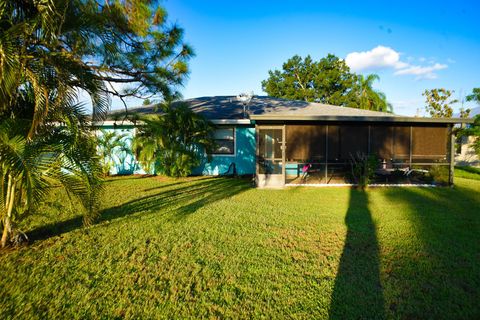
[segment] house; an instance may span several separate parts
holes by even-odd
[[[380,164],[378,170],[379,181],[387,183],[406,180],[410,183],[415,175],[422,176],[428,171],[444,171],[447,175],[447,182],[453,184],[454,145],[453,126],[458,123],[469,123],[472,119],[407,117],[388,113],[299,101],[295,101],[262,96],[257,96],[247,103],[232,96],[217,96],[190,99],[186,100],[193,111],[204,116],[217,126],[215,137],[218,147],[212,155],[210,163],[204,155],[201,165],[192,172],[198,175],[219,175],[233,172],[234,168],[239,175],[253,174],[258,187],[279,187],[292,185],[334,185],[351,183],[352,160],[363,155],[375,155]],[[117,118],[106,122],[101,126],[109,130],[122,130],[133,136],[135,124],[121,120],[121,113],[116,113]],[[141,106],[128,111],[140,114],[150,114],[155,112],[155,106]],[[128,166],[132,172],[140,172],[141,168]],[[409,179],[393,179],[401,173]],[[308,169],[306,175],[303,171],[306,165]],[[136,162],[132,157],[130,164]]]

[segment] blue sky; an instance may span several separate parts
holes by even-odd
[[[207,1],[169,0],[162,2],[169,14],[169,21],[177,23],[185,29],[185,40],[194,47],[197,55],[191,62],[191,74],[182,91],[185,98],[212,95],[235,95],[244,91],[253,91],[258,95],[266,94],[261,90],[261,81],[266,78],[270,69],[281,68],[282,63],[295,54],[304,56],[309,54],[317,60],[331,53],[345,59],[359,73],[378,73],[381,78],[375,87],[384,92],[398,114],[413,115],[425,104],[421,94],[425,89],[443,87],[454,90],[456,97],[470,93],[473,87],[480,87],[480,31],[478,17],[480,10],[480,1],[413,1]],[[128,103],[134,105],[139,103],[133,100]],[[114,101],[114,107],[119,107],[118,101]]]

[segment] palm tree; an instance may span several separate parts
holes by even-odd
[[[193,167],[199,165],[199,153],[202,150],[209,154],[214,145],[212,134],[213,127],[206,119],[195,113],[184,103],[177,102],[176,104],[166,103],[159,106],[163,114],[150,117],[146,117],[141,120],[145,124],[139,128],[138,132],[133,141],[133,149],[137,159],[145,171],[150,172],[157,173],[161,172],[167,175],[176,177],[189,175]]]
[[[149,135],[149,133],[153,134],[155,132],[155,128],[148,128],[148,130],[146,126],[139,130],[137,134],[133,139],[132,144],[132,148],[135,158],[139,165],[146,173],[151,174],[157,174],[156,167],[155,162],[156,164],[157,155],[159,152],[160,146],[160,142],[156,135]]]
[[[358,90],[359,108],[368,110],[388,112],[394,112],[391,104],[387,102],[386,97],[384,93],[377,90],[373,89],[373,82],[380,80],[379,76],[375,74],[371,74],[365,77],[362,75],[358,75],[358,84],[357,82]]]
[[[61,185],[72,196],[77,198],[85,209],[84,223],[91,223],[98,212],[97,207],[97,202],[101,189],[99,174],[100,168],[98,164],[98,159],[95,155],[95,144],[93,136],[74,127],[79,125],[78,121],[65,122],[60,126],[56,123],[53,128],[39,132],[32,138],[28,139],[28,134],[32,121],[15,119],[3,119],[0,124],[0,210],[3,227],[1,246],[5,247],[9,241],[15,241],[21,233],[16,226],[48,193],[51,187]],[[71,108],[78,109],[79,105],[71,106]]]
[[[5,247],[10,236],[14,230],[13,225],[15,218],[19,218],[35,202],[45,193],[45,187],[47,184],[47,178],[50,174],[48,168],[53,166],[56,161],[54,155],[46,146],[42,146],[35,142],[27,141],[22,135],[14,135],[14,131],[11,125],[16,125],[12,122],[3,122],[0,128],[0,175],[1,173],[2,191],[0,197],[1,202],[0,207],[2,215],[3,231],[1,241],[1,246]]]

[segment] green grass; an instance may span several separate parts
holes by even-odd
[[[346,188],[296,188],[281,190],[252,190],[250,181],[218,178],[199,178],[181,179],[124,177],[111,179],[106,184],[101,220],[92,227],[82,228],[78,213],[69,206],[61,190],[56,190],[49,201],[40,207],[38,216],[32,216],[25,230],[34,241],[28,247],[0,252],[0,314],[3,319],[31,318],[35,319],[140,318],[330,318],[334,319],[363,318],[443,319],[480,318],[480,180],[456,178],[456,188],[373,188],[366,191]]]
[[[470,167],[465,166],[461,167],[456,167],[455,170],[455,175],[456,177],[465,178],[469,179],[480,180],[480,168]]]

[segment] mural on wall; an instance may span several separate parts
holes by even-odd
[[[133,174],[139,167],[131,150],[132,138],[130,137],[126,137],[121,140],[121,145],[116,148],[114,154],[117,160],[115,164],[115,169],[116,173],[120,175],[124,175]]]
[[[98,151],[101,158],[104,174],[117,175],[141,174],[145,173],[141,168],[133,155],[131,147],[135,128],[122,128],[112,127],[98,130],[97,132],[98,140]]]

